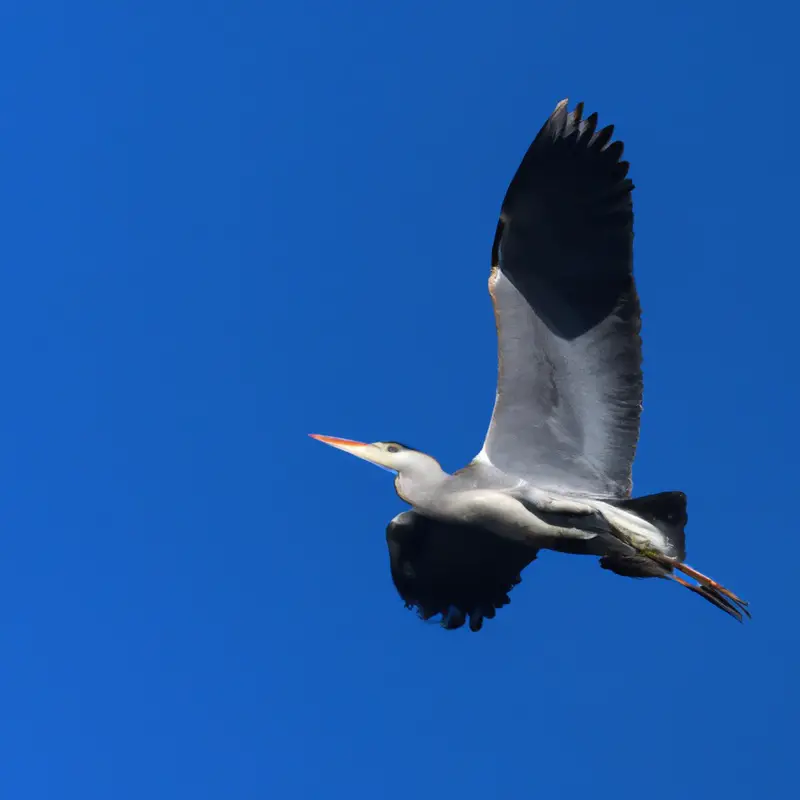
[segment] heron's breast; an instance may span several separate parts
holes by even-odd
[[[461,521],[485,525],[495,522],[511,524],[526,524],[529,513],[518,501],[506,494],[490,490],[472,490],[456,493],[446,499],[451,514],[458,517]]]

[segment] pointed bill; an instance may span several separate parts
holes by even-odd
[[[309,434],[310,437],[336,448],[370,462],[385,469],[392,470],[388,462],[387,455],[381,448],[376,445],[348,439],[317,434]]]

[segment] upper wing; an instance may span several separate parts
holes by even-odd
[[[494,243],[489,287],[494,305],[499,344],[498,390],[492,420],[479,458],[502,471],[555,491],[603,497],[628,497],[631,490],[631,469],[638,437],[643,387],[641,372],[640,310],[632,273],[633,212],[627,162],[621,161],[622,142],[611,142],[613,127],[597,130],[597,114],[582,119],[582,103],[569,114],[566,100],[559,104],[528,150],[506,193]]]
[[[449,629],[461,627],[468,616],[470,628],[474,631],[480,630],[484,618],[493,618],[497,609],[509,603],[508,592],[521,581],[520,572],[536,558],[537,550],[521,543],[500,538],[480,529],[464,525],[443,523],[429,519],[413,511],[400,513],[389,523],[386,533],[392,579],[399,594],[409,608],[416,607],[420,616],[426,620],[438,614],[442,614],[442,625]]]

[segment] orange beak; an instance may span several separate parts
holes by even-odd
[[[374,464],[390,471],[392,471],[390,464],[386,462],[387,454],[375,445],[348,439],[327,436],[316,434],[308,434],[313,438],[317,440]]]
[[[338,448],[360,447],[368,445],[362,442],[347,439],[328,436],[317,434],[309,434],[310,437],[322,442]]]

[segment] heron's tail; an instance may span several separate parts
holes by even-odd
[[[686,495],[676,491],[650,495],[618,502],[617,506],[633,513],[655,526],[669,542],[677,557],[671,558],[656,552],[648,551],[628,556],[608,556],[601,559],[601,566],[620,574],[632,577],[661,577],[670,579],[680,584],[740,621],[746,616],[750,617],[746,602],[720,584],[684,563],[686,555],[685,538],[685,529],[688,519]],[[677,575],[675,570],[697,582],[692,583]]]

